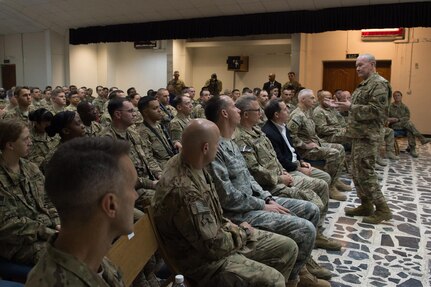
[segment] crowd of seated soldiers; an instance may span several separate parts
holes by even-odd
[[[0,117],[2,122],[19,122],[28,128],[27,140],[32,142],[28,155],[24,152],[13,154],[23,164],[17,172],[37,190],[33,198],[27,193],[24,197],[31,209],[25,216],[29,218],[27,225],[34,221],[37,225],[33,231],[38,234],[37,238],[30,234],[20,219],[22,206],[18,203],[11,207],[6,206],[10,201],[3,199],[23,187],[12,179],[14,173],[5,158],[11,153],[5,150],[8,143],[1,139],[0,182],[1,201],[0,214],[0,238],[7,238],[0,246],[1,257],[15,262],[31,265],[36,263],[43,248],[43,244],[59,227],[60,223],[54,207],[43,191],[43,174],[51,158],[59,146],[75,138],[84,137],[109,137],[114,140],[124,140],[130,143],[130,157],[137,172],[138,179],[135,187],[139,196],[135,206],[135,220],[142,216],[144,210],[151,203],[167,162],[183,149],[182,133],[192,119],[205,118],[207,113],[206,108],[212,97],[208,88],[202,88],[197,96],[194,87],[184,87],[179,94],[172,87],[148,91],[143,95],[131,87],[124,91],[116,87],[96,86],[96,98],[91,88],[71,86],[47,87],[43,91],[36,87],[15,87],[7,92],[0,88]],[[335,90],[333,95],[330,91],[320,90],[315,93],[311,90],[303,88],[294,78],[283,86],[275,80],[275,74],[270,74],[268,83],[264,83],[264,88],[247,88],[221,91],[219,97],[234,104],[241,119],[232,138],[244,158],[249,171],[259,185],[273,196],[308,201],[318,208],[319,220],[315,222],[314,248],[337,250],[342,248],[340,243],[323,235],[325,218],[329,199],[346,201],[346,192],[351,190],[350,181],[341,178],[341,174],[346,165],[345,153],[350,149],[349,139],[345,136],[348,114],[340,113],[331,107],[331,103],[337,101],[350,101],[350,91]],[[397,160],[394,148],[394,129],[407,129],[411,154],[416,157],[415,136],[424,144],[429,142],[414,127],[409,118],[408,108],[401,102],[401,91],[394,94],[395,102],[391,106],[387,127],[381,131],[382,158]],[[303,276],[315,276],[322,279],[311,279],[312,283],[297,286],[327,286],[324,280],[330,279],[331,273],[317,264],[308,252],[304,261],[307,271],[296,270],[301,283]],[[153,272],[161,259],[156,256],[153,260],[153,270],[141,273],[141,282],[153,287],[158,285]],[[376,163],[386,165],[385,160],[381,159]],[[271,198],[265,198],[265,202],[271,202]]]

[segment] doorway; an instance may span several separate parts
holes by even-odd
[[[1,67],[1,75],[3,88],[8,91],[11,87],[16,86],[16,68],[15,64],[2,64]]]
[[[362,79],[357,76],[355,64],[354,59],[349,61],[323,61],[323,84],[322,88],[333,93],[336,89],[340,89],[349,91],[352,93],[356,88]],[[377,63],[377,69],[376,69],[379,74],[390,82],[391,72],[391,60],[378,60]]]

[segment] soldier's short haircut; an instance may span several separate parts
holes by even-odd
[[[204,94],[204,92],[208,92],[210,95],[210,92],[207,87],[203,87],[200,92],[200,94],[201,98]]]
[[[312,95],[313,94],[313,90],[309,89],[302,89],[298,94],[298,101],[302,100],[306,95],[310,95],[310,94]]]
[[[403,96],[401,91],[397,91],[399,90],[393,92],[393,96],[396,94],[400,94],[398,95]]]
[[[128,96],[129,95],[130,95],[134,89],[135,91],[137,90],[133,87],[129,87],[131,88],[128,88],[126,92]]]
[[[78,94],[78,90],[74,89],[75,90],[71,90],[67,95],[67,98],[71,98],[72,96]]]
[[[367,59],[367,61],[372,63],[376,64],[376,60],[374,56],[372,54],[364,53],[366,54],[362,54],[358,56],[358,58],[362,57]]]
[[[84,138],[77,138],[61,144],[47,165],[45,175],[45,189],[49,197],[56,208],[62,222],[74,221],[83,222],[89,219],[95,210],[102,197],[107,193],[116,193],[120,186],[124,185],[123,179],[124,175],[119,164],[119,159],[124,155],[128,156],[129,150],[129,143],[125,141],[116,141],[108,137],[96,137],[90,138],[86,137]]]
[[[232,91],[232,95],[234,92],[240,92],[239,89],[233,89]]]
[[[224,100],[222,96],[213,96],[207,103],[205,109],[205,118],[215,123],[217,123],[219,119],[221,110],[226,108],[227,106],[227,102],[228,101]]]
[[[20,94],[21,90],[26,89],[30,89],[26,86],[17,86],[16,88],[15,86],[14,95],[16,97],[18,97]]]
[[[51,98],[56,98],[60,93],[64,93],[62,89],[61,88],[57,88],[53,90],[52,90],[51,94]]]
[[[120,95],[118,94],[125,93],[121,90],[117,89],[112,91],[109,93],[108,99],[110,100],[118,97]]]
[[[252,101],[257,101],[257,97],[253,95],[242,95],[236,100],[235,105],[237,108],[241,110],[241,114],[246,110],[250,108],[250,105]]]
[[[268,120],[273,120],[276,112],[280,112],[281,110],[280,104],[282,101],[283,100],[276,98],[278,99],[273,99],[269,101],[266,105],[264,109],[265,114]]]
[[[20,121],[16,121],[16,119],[6,119],[4,120],[0,120],[0,150],[4,150],[8,142],[14,142],[18,139],[22,132],[27,126],[26,124]]]
[[[176,108],[177,108],[177,106],[181,104],[183,102],[183,98],[186,97],[183,93],[182,95],[177,95],[172,102],[172,106]]]
[[[164,91],[168,91],[167,90],[166,88],[159,88],[157,91],[156,96],[161,96]]]
[[[38,109],[33,111],[29,113],[29,120],[33,122],[41,123],[43,121],[51,121],[53,117],[53,115],[51,112],[44,108],[40,108]]]
[[[30,92],[33,93],[36,91],[34,90],[41,90],[37,87],[31,87]]]
[[[129,101],[125,98],[114,98],[110,100],[109,99],[108,108],[108,112],[111,117],[112,118],[113,118],[114,112],[123,107],[124,102]]]
[[[145,109],[149,104],[152,101],[158,100],[155,97],[151,96],[145,96],[147,97],[143,97],[139,100],[138,105],[138,110],[141,111]]]

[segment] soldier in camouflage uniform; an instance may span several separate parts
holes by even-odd
[[[162,119],[160,123],[164,126],[166,130],[169,130],[169,125],[171,120],[176,116],[177,112],[175,108],[169,104],[169,91],[166,89],[162,88],[157,91],[155,98],[159,101],[160,105],[160,109],[163,115]]]
[[[96,92],[98,95],[98,97],[94,99],[93,104],[98,111],[101,117],[104,111],[103,108],[105,103],[107,100],[108,93],[106,92],[105,91],[102,86],[97,86],[96,88]]]
[[[77,106],[81,101],[81,99],[79,95],[77,90],[72,90],[67,96],[67,97],[69,101],[69,105],[64,109],[68,111],[72,111],[76,112],[77,108]]]
[[[112,119],[110,114],[108,111],[108,107],[110,100],[117,98],[118,99],[122,98],[126,98],[126,94],[121,90],[117,89],[112,91],[111,91],[108,98],[108,101],[105,102],[103,108],[103,114],[100,119],[100,121],[101,125],[105,127],[111,125]],[[137,111],[135,109],[135,115]]]
[[[153,156],[160,166],[163,169],[167,161],[173,156],[182,148],[181,143],[177,142],[174,145],[170,138],[168,131],[159,123],[162,118],[159,101],[154,96],[147,96],[140,99],[138,106],[144,120],[143,124],[137,128],[137,131],[143,140],[150,143]]]
[[[36,87],[32,87],[30,90],[31,95],[32,99],[32,103],[33,109],[45,108],[47,104],[45,99],[42,98],[41,90],[40,89]]]
[[[389,116],[388,120],[390,128],[397,130],[406,130],[407,134],[410,153],[413,157],[418,157],[416,150],[416,137],[420,140],[421,144],[426,144],[431,142],[431,139],[424,137],[416,128],[410,119],[410,113],[409,109],[402,101],[402,93],[399,91],[394,91],[393,96],[394,101],[389,107]]]
[[[266,105],[269,99],[268,94],[266,90],[261,90],[257,92],[256,96],[258,100],[259,104],[260,118],[258,125],[260,127],[262,127],[267,120],[266,116],[264,112],[265,105]]]
[[[290,113],[297,107],[292,102],[295,92],[293,88],[289,88],[287,87],[282,89],[281,98],[286,105],[288,109],[288,112]]]
[[[352,174],[358,197],[361,199],[361,205],[356,208],[345,207],[346,215],[355,216],[365,216],[362,222],[377,224],[381,222],[392,218],[392,214],[381,191],[377,176],[374,169],[380,141],[380,132],[386,121],[391,93],[391,87],[387,80],[382,77],[375,71],[376,63],[374,56],[367,54],[363,54],[358,57],[356,61],[356,69],[358,74],[363,80],[359,85],[352,95],[352,102],[337,102],[339,111],[349,110],[348,126],[347,135],[352,138]],[[375,213],[374,206],[376,207]]]
[[[18,120],[22,122],[28,126],[29,124],[29,120],[28,118],[31,107],[31,101],[30,90],[26,87],[16,87],[14,91],[14,97],[16,98],[18,105],[13,109],[5,111],[7,112],[3,115],[3,119],[14,119]]]
[[[192,118],[205,118],[205,106],[207,102],[210,98],[210,92],[206,89],[202,89],[200,93],[200,97],[199,102],[193,109],[192,116]]]
[[[65,110],[66,104],[66,98],[65,94],[62,89],[59,88],[55,89],[51,92],[51,105],[46,108],[54,115],[60,112]]]
[[[314,245],[316,234],[316,227],[319,220],[319,209],[315,204],[297,199],[274,197],[257,183],[248,171],[246,163],[238,147],[231,138],[240,120],[240,115],[231,98],[227,96],[221,96],[210,99],[206,108],[206,118],[216,123],[220,130],[221,136],[219,146],[215,160],[211,164],[209,170],[214,180],[215,186],[225,215],[236,224],[246,221],[254,227],[270,231],[287,236],[294,240],[298,246],[298,257],[292,272],[291,278],[299,274],[301,279],[304,283],[308,281],[310,286],[330,286],[327,282],[316,278],[307,271],[305,264],[309,258]]]
[[[154,217],[163,241],[171,258],[173,258],[180,271],[199,286],[286,286],[297,255],[297,247],[294,241],[289,238],[273,233],[255,229],[245,222],[237,225],[223,217],[223,212],[211,177],[204,168],[214,159],[220,134],[217,126],[207,120],[193,120],[183,133],[184,148],[179,155],[174,156],[168,163],[157,188],[157,192],[154,198]]]
[[[85,127],[85,136],[90,137],[100,136],[99,135],[103,129],[102,126],[97,121],[98,113],[94,105],[89,102],[85,101],[83,101],[79,103],[77,107],[77,111]]]
[[[174,90],[174,94],[177,96],[181,95],[184,88],[186,88],[186,87],[183,81],[179,79],[180,73],[179,75],[179,71],[174,71],[173,78],[173,79],[169,81],[167,85],[172,85]]]
[[[116,239],[133,231],[133,219],[134,203],[138,196],[134,188],[138,176],[128,155],[130,146],[125,142],[117,141],[108,138],[94,137],[70,141],[60,146],[52,158],[46,172],[46,191],[58,210],[61,220],[61,228],[59,232],[50,238],[45,252],[28,276],[26,286],[33,287],[63,286],[68,287],[86,287],[101,286],[124,287],[124,283],[118,270],[105,256]]]
[[[348,190],[349,188],[343,183],[339,179],[345,157],[344,147],[339,144],[327,143],[323,141],[317,136],[314,122],[312,119],[312,109],[315,103],[315,99],[312,90],[304,89],[300,91],[298,98],[298,107],[294,110],[290,116],[290,119],[287,125],[291,134],[295,148],[296,148],[303,158],[310,160],[324,160],[325,162],[324,170],[331,176],[331,182],[329,185],[329,197],[336,200],[345,201],[347,196],[339,192],[338,188]]]
[[[300,199],[314,203],[319,207],[320,213],[320,217],[315,245],[316,247],[334,250],[340,250],[341,245],[335,241],[329,239],[322,234],[322,228],[328,209],[329,196],[327,183],[323,180],[319,179],[314,179],[298,172],[293,175],[284,170],[277,158],[276,153],[270,141],[266,136],[259,128],[255,126],[259,120],[259,113],[251,110],[258,109],[259,105],[255,96],[243,96],[236,101],[235,106],[241,110],[241,121],[232,138],[239,148],[247,164],[248,169],[258,184],[276,196]]]
[[[118,140],[124,140],[129,142],[131,146],[130,151],[130,157],[135,167],[138,174],[138,182],[136,186],[139,195],[139,199],[137,202],[137,208],[142,209],[149,203],[153,196],[155,191],[155,186],[161,174],[161,169],[159,165],[154,159],[148,142],[144,142],[136,131],[130,128],[134,122],[134,113],[133,105],[124,98],[111,99],[108,107],[108,111],[112,119],[112,124],[108,126],[101,132],[101,136],[106,136]]]
[[[0,257],[27,265],[34,265],[42,254],[49,236],[55,233],[58,229],[59,219],[56,211],[45,198],[44,183],[44,177],[36,165],[22,158],[28,154],[31,143],[29,130],[24,123],[11,120],[0,120],[0,222]]]
[[[177,110],[177,114],[171,122],[169,126],[171,138],[174,144],[181,141],[181,136],[184,129],[187,125],[190,120],[191,115],[193,107],[190,98],[184,95],[176,97],[174,101],[174,106]]]
[[[32,125],[30,129],[30,135],[32,142],[32,146],[29,153],[27,159],[32,162],[38,166],[40,166],[46,157],[49,152],[54,149],[58,144],[58,138],[56,137],[52,138],[48,136],[45,130],[46,127],[49,126],[53,116],[51,112],[44,108],[40,108],[29,113],[29,120],[31,121]]]

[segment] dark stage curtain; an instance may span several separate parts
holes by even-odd
[[[84,44],[106,42],[140,41],[151,40],[200,38],[227,36],[238,36],[262,34],[311,33],[339,30],[354,30],[372,28],[431,27],[431,2],[416,2],[410,3],[334,8],[312,11],[298,11],[254,14],[246,15],[226,16],[180,20],[101,26],[70,29],[70,44]]]

